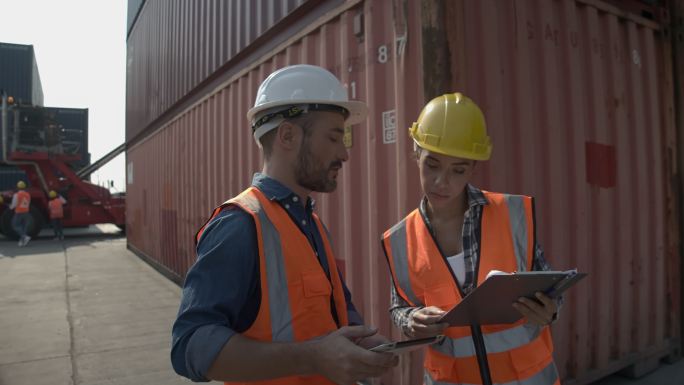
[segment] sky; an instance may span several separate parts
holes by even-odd
[[[44,105],[52,107],[89,108],[89,150],[93,162],[125,141],[126,11],[127,0],[0,0],[0,42],[33,45],[44,94]],[[114,181],[112,192],[125,191],[125,158],[123,153],[91,176],[91,181],[104,185],[108,181]]]

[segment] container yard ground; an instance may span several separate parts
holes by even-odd
[[[168,385],[189,383],[175,374],[170,365],[170,329],[178,308],[180,289],[126,249],[126,241],[113,226],[99,226],[82,229],[68,229],[65,242],[53,241],[49,230],[23,248],[18,248],[15,242],[0,239],[0,376],[0,385],[46,384],[98,385],[103,384],[132,385]]]

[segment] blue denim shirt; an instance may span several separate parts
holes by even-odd
[[[194,381],[208,381],[206,373],[220,351],[234,334],[246,331],[256,319],[261,299],[259,258],[255,225],[251,215],[232,205],[225,209],[207,225],[197,246],[197,261],[188,271],[184,284],[179,312],[172,329],[172,342],[171,361],[176,372]],[[308,238],[317,254],[324,270],[330,274],[322,239],[312,217],[314,202],[309,198],[304,206],[298,196],[281,183],[265,175],[256,173],[251,183],[270,199],[278,201]],[[363,320],[352,303],[350,292],[343,281],[344,293],[346,298],[349,323],[353,325],[363,324]]]

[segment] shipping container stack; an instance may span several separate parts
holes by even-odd
[[[43,91],[33,46],[5,43],[0,42],[0,88],[13,97],[18,104],[26,105],[43,106]]]
[[[13,99],[12,112],[8,114],[8,145],[27,151],[38,151],[57,152],[80,156],[81,159],[68,163],[75,170],[79,170],[91,163],[88,149],[88,109],[53,107],[45,107],[42,86],[33,46],[7,43],[0,43],[0,90]],[[0,165],[0,191],[14,189],[17,180],[27,180],[25,173],[15,166]]]

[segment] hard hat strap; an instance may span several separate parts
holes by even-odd
[[[349,111],[343,107],[327,104],[306,104],[304,105],[299,105],[291,106],[285,109],[266,114],[255,121],[252,125],[252,129],[255,130],[264,124],[276,117],[281,117],[285,119],[298,117],[299,116],[310,111],[328,111],[341,113],[346,120],[349,115]]]

